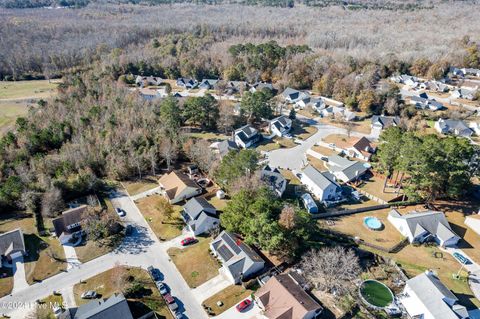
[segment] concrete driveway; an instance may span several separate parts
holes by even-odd
[[[252,305],[246,310],[242,312],[241,313],[237,311],[235,307],[236,305],[227,310],[221,314],[217,316],[216,316],[212,318],[219,319],[269,319],[267,318],[261,314],[261,310],[254,301],[253,303],[252,301]],[[251,298],[247,298],[250,299],[251,301]]]
[[[225,278],[222,274],[220,274],[206,282],[198,287],[191,290],[197,300],[200,304],[207,299],[212,296],[221,291],[232,284],[232,283]]]
[[[78,258],[74,247],[73,246],[69,244],[64,244],[66,245],[62,245],[64,250],[66,259],[68,264],[67,266],[67,270],[73,268],[78,267],[81,263]]]
[[[26,280],[26,276],[23,256],[16,258],[12,260],[12,270],[13,274],[14,286],[12,291],[12,295],[13,294],[19,291],[24,291],[22,290],[28,289],[29,286]]]

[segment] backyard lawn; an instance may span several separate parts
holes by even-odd
[[[10,268],[0,268],[0,297],[10,294],[13,288],[13,282],[14,284],[12,269]]]
[[[102,298],[107,298],[118,292],[127,286],[139,285],[143,288],[141,294],[135,298],[130,298],[126,295],[131,310],[136,319],[150,310],[156,311],[160,318],[172,318],[172,317],[157,289],[146,270],[140,268],[132,267],[117,266],[109,270],[87,279],[77,284],[73,287],[74,296],[77,306],[86,303],[90,301],[81,298],[82,293],[89,290],[93,290],[100,294]]]
[[[153,176],[149,176],[140,180],[130,181],[126,181],[122,182],[123,185],[127,191],[130,196],[136,195],[159,186],[157,178]]]
[[[214,196],[212,196],[209,200],[208,198],[209,203],[213,205],[217,210],[221,211],[225,208],[228,203],[228,200],[226,199],[219,199],[218,197]]]
[[[183,249],[175,248],[171,248],[168,250],[168,254],[187,283],[191,288],[195,288],[206,282],[210,279],[218,275],[219,263],[214,257],[210,255],[209,248],[210,238],[205,238],[197,237],[199,242],[189,247]]]
[[[182,207],[174,204],[175,213],[169,219],[165,216],[158,205],[163,198],[161,195],[153,195],[148,197],[143,198],[136,201],[137,206],[147,221],[158,238],[162,240],[168,240],[181,235],[184,224],[180,214]]]
[[[202,304],[205,307],[209,307],[213,313],[210,315],[215,316],[220,314],[226,310],[234,306],[241,301],[249,297],[254,291],[246,289],[239,285],[231,285],[216,294],[205,300]],[[218,306],[216,302],[220,301],[224,304],[222,306]]]
[[[374,196],[387,202],[391,201],[396,198],[397,198],[403,194],[402,189],[397,195],[397,189],[390,187],[386,187],[384,192],[382,192],[385,181],[384,179],[378,176],[371,176],[367,181],[363,181],[358,188]]]

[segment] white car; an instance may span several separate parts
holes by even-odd
[[[82,299],[95,299],[97,297],[97,293],[95,291],[92,290],[84,292],[81,296]]]
[[[115,207],[115,210],[118,216],[120,217],[124,217],[126,214],[126,212],[122,209],[117,207],[116,209]]]

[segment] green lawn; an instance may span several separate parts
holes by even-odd
[[[77,306],[87,303],[90,300],[81,299],[81,294],[86,291],[93,290],[100,294],[102,298],[107,298],[111,296],[115,293],[124,290],[130,286],[137,284],[142,287],[141,295],[133,297],[126,296],[133,314],[135,318],[140,317],[150,311],[156,312],[159,318],[172,318],[172,317],[159,292],[146,270],[135,267],[130,267],[118,266],[97,275],[84,280],[73,287],[74,296]]]
[[[253,291],[246,289],[240,285],[231,285],[216,294],[205,300],[202,304],[205,307],[210,308],[212,313],[210,313],[211,316],[215,316],[221,314],[226,310],[232,307],[241,301],[249,297],[253,292]],[[216,302],[220,301],[224,304],[222,306],[218,306]]]
[[[44,98],[42,99],[48,98],[55,94],[55,89],[57,88],[59,81],[37,80],[32,80],[30,81],[6,81],[0,82],[0,99],[25,99],[30,98],[35,99]]]
[[[214,277],[218,275],[219,263],[209,254],[209,248],[210,238],[202,238],[198,237],[199,242],[189,247],[183,249],[175,248],[168,249],[168,254],[187,283],[192,288],[197,287]]]

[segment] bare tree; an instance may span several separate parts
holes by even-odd
[[[52,187],[42,195],[42,199],[41,206],[42,204],[41,212],[42,216],[47,217],[53,217],[65,206],[60,189],[56,187]]]
[[[165,139],[161,141],[160,148],[160,152],[164,159],[165,159],[167,167],[167,170],[170,170],[172,162],[173,161],[177,158],[178,152],[178,146],[176,142],[177,141],[173,141],[169,138],[163,138]]]
[[[354,286],[353,282],[361,274],[361,269],[358,258],[353,250],[338,246],[330,248],[324,248],[317,250],[312,250],[303,256],[301,261],[300,266],[307,280],[319,290],[340,295],[344,295],[350,292]]]
[[[286,205],[282,210],[279,219],[279,224],[281,225],[287,229],[291,229],[295,228],[296,224],[296,216],[295,208],[291,205]]]

